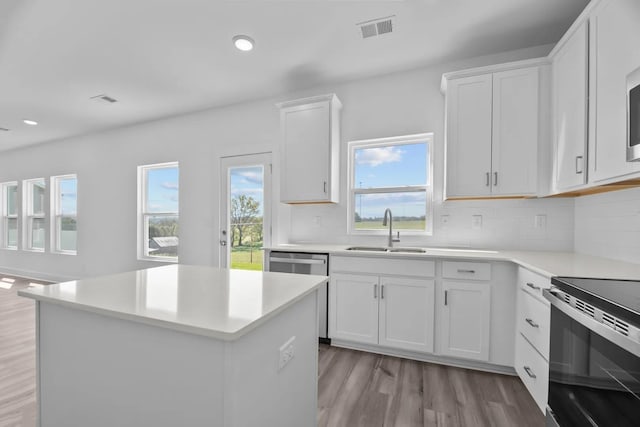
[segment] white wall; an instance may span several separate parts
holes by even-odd
[[[575,198],[575,251],[581,253],[636,263],[640,263],[640,188],[630,189]]]
[[[45,278],[59,279],[81,277],[135,269],[158,264],[136,261],[136,169],[137,165],[178,160],[180,165],[180,262],[192,264],[217,265],[219,254],[219,156],[264,151],[274,151],[274,197],[279,198],[278,162],[279,117],[275,102],[334,91],[344,104],[342,120],[342,184],[346,183],[346,144],[349,140],[385,137],[424,132],[435,132],[435,179],[436,215],[434,236],[427,239],[402,240],[407,244],[461,245],[479,247],[570,250],[573,245],[573,202],[569,200],[536,200],[442,203],[443,167],[443,97],[439,90],[441,73],[448,71],[545,55],[551,46],[543,46],[524,50],[312,89],[275,98],[220,108],[2,153],[0,157],[0,182],[71,173],[78,173],[78,256],[0,250],[0,270]],[[277,242],[308,240],[342,242],[351,240],[346,233],[346,192],[343,192],[340,205],[290,207],[275,203],[274,226]],[[547,229],[532,229],[534,214],[547,214]],[[482,230],[470,230],[471,214],[483,214],[484,224]],[[445,228],[439,224],[441,214],[450,214],[450,222]],[[364,240],[379,243],[381,237]],[[319,225],[313,225],[315,217],[320,217]]]

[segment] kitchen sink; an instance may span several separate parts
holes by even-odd
[[[379,247],[359,246],[353,246],[355,247],[350,247],[346,248],[346,250],[353,251],[361,251],[380,252],[386,252],[388,248],[384,247]]]
[[[398,253],[426,253],[426,249],[418,248],[390,248],[386,250],[389,252]]]

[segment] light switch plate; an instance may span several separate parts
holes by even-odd
[[[293,358],[295,354],[295,347],[294,345],[296,336],[293,336],[279,348],[279,359],[278,370],[283,369]]]
[[[536,214],[534,218],[534,228],[541,229],[547,228],[546,227],[546,222],[547,218],[545,214]]]

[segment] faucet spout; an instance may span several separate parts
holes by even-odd
[[[391,210],[388,207],[385,211],[382,224],[383,226],[387,226],[387,221],[389,225],[388,245],[386,246],[390,247],[393,247],[393,243],[395,242],[399,242],[400,241],[399,237],[398,239],[394,239],[393,236],[392,226],[393,218]]]

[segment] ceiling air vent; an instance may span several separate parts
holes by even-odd
[[[118,102],[118,100],[108,95],[104,94],[100,94],[92,97],[89,99],[99,102],[107,104],[110,104]]]
[[[355,24],[360,27],[363,38],[368,38],[392,32],[393,30],[393,20],[394,16],[385,17],[367,21]]]

